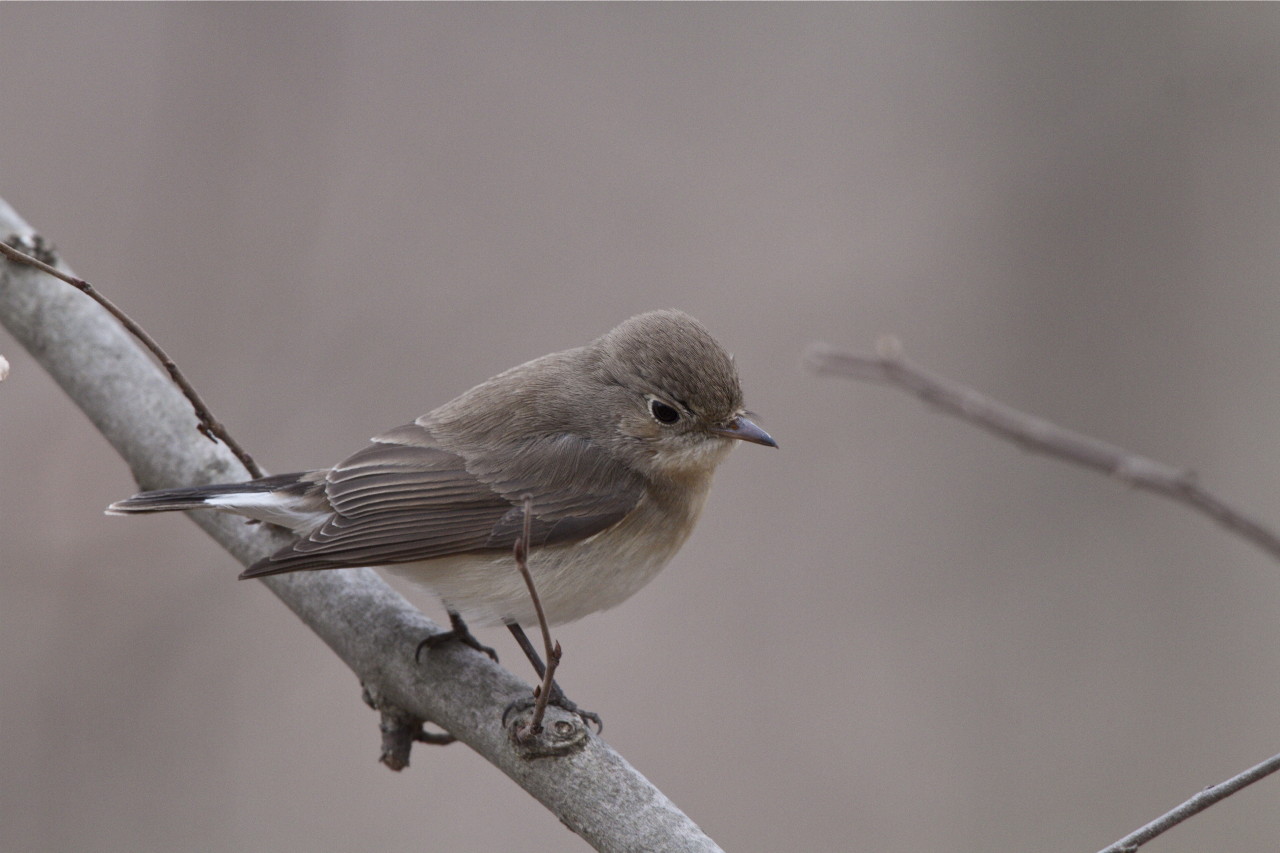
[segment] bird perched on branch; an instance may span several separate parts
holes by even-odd
[[[385,433],[334,467],[237,483],[147,491],[109,506],[109,515],[213,508],[284,527],[296,536],[291,543],[247,569],[242,579],[295,571],[379,566],[426,586],[446,604],[458,637],[472,641],[462,619],[479,624],[532,625],[536,618],[528,590],[511,554],[522,527],[526,495],[532,510],[530,568],[549,624],[563,623],[621,603],[649,582],[685,542],[701,512],[716,467],[740,440],[776,448],[774,440],[747,417],[735,362],[698,321],[677,310],[641,313],[584,346],[546,355],[505,371],[408,424]]]

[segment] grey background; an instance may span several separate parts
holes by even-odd
[[[0,9],[0,193],[169,348],[235,435],[273,472],[323,466],[512,363],[587,340],[641,309],[676,305],[700,317],[738,357],[750,404],[782,449],[741,448],[722,470],[698,532],[661,578],[621,608],[560,629],[568,691],[607,719],[606,737],[729,850],[1093,851],[1192,794],[1280,749],[1280,567],[1196,515],[1101,477],[1025,454],[891,391],[806,375],[798,358],[814,339],[868,352],[879,334],[896,333],[916,360],[1047,417],[1197,471],[1219,492],[1280,523],[1280,285],[1280,8],[1143,5],[508,6],[5,6]],[[13,375],[0,388],[0,842],[4,850],[584,850],[584,844],[466,749],[420,750],[400,776],[376,764],[377,724],[350,673],[260,585],[235,582],[236,565],[183,518],[109,519],[101,508],[134,490],[126,468],[31,360],[0,332]],[[1267,781],[1174,831],[1151,850],[1261,850],[1280,843],[1280,783]],[[509,639],[485,635],[521,671]]]

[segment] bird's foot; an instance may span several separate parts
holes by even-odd
[[[577,704],[568,698],[558,684],[553,681],[548,703],[578,717],[586,725],[594,726],[597,734],[601,733],[603,728],[602,719],[597,713],[580,708]],[[502,718],[504,727],[507,727],[510,720],[514,715],[533,709],[537,702],[537,697],[533,695],[527,695],[516,699],[509,703],[504,710]]]
[[[430,635],[420,642],[415,650],[415,661],[420,663],[423,649],[429,650],[447,642],[456,641],[488,656],[496,663],[498,659],[496,652],[493,648],[480,643],[469,630],[465,623],[457,613],[449,611],[451,626],[450,630]]]

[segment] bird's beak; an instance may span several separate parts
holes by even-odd
[[[750,420],[744,416],[737,416],[725,425],[711,428],[711,432],[730,438],[777,448],[777,442],[766,432]]]

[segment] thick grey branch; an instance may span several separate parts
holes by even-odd
[[[512,698],[529,694],[530,687],[476,652],[453,643],[436,649],[420,664],[413,661],[417,642],[438,629],[369,569],[279,575],[262,581],[340,656],[357,675],[373,705],[396,721],[428,720],[448,731],[507,774],[599,851],[714,851],[720,849],[661,793],[597,736],[583,736],[581,748],[558,758],[529,760],[501,725],[502,710]],[[210,443],[193,428],[188,402],[140,346],[99,306],[82,293],[29,266],[0,261],[0,321],[46,369],[126,460],[143,489],[244,479],[246,471],[224,445]],[[193,519],[245,566],[281,545],[281,536],[267,527],[211,513],[194,513]],[[14,233],[30,243],[35,232],[0,199],[0,240]],[[548,712],[548,730],[581,725],[576,717],[551,707]]]

